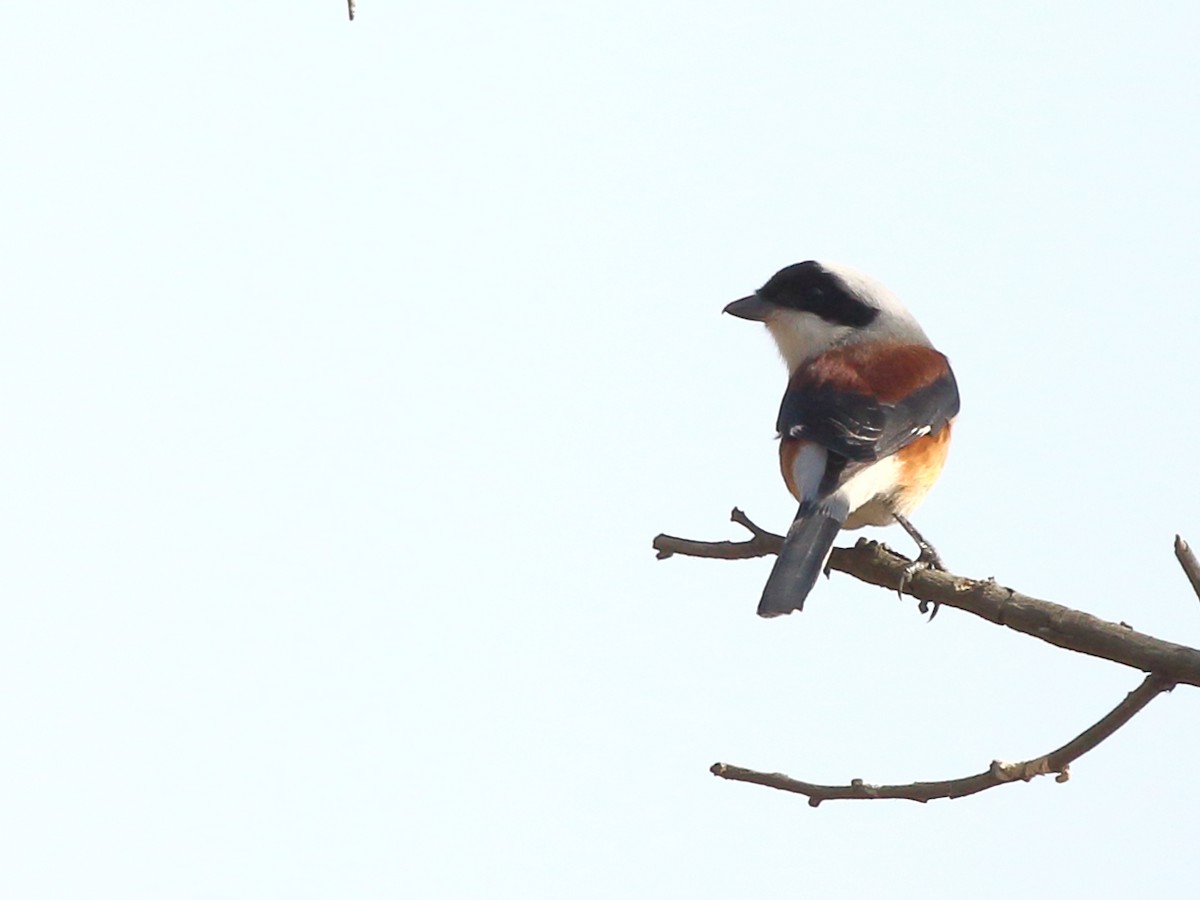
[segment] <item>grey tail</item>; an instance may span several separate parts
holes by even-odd
[[[760,617],[771,617],[788,614],[794,610],[802,610],[806,598],[824,569],[836,536],[848,514],[843,503],[825,504],[820,506],[801,509],[788,531],[774,567],[765,586],[757,612]]]

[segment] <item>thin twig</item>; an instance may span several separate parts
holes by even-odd
[[[355,0],[347,0],[348,6],[348,10],[349,20],[352,21],[355,19]]]
[[[736,542],[727,541],[717,542],[698,541],[661,534],[654,539],[653,544],[658,559],[666,559],[675,554],[707,558],[726,559],[749,559],[778,553],[783,541],[782,537],[763,530],[749,519],[741,510],[735,507],[731,513],[730,519],[750,531],[753,536],[750,541]]]
[[[1176,534],[1174,545],[1174,549],[1176,557],[1184,571],[1196,594],[1200,599],[1200,562],[1186,541]]]
[[[1117,731],[1159,694],[1173,689],[1173,682],[1159,675],[1151,674],[1110,713],[1065,745],[1047,754],[1024,762],[1012,763],[993,761],[985,772],[963,778],[932,782],[920,782],[904,785],[870,785],[857,778],[846,786],[819,785],[794,779],[782,774],[760,772],[722,763],[715,763],[709,771],[724,779],[748,782],[808,796],[809,805],[815,807],[825,800],[842,799],[905,799],[924,803],[934,799],[955,799],[1014,781],[1028,781],[1039,775],[1057,773],[1056,782],[1065,782],[1069,777],[1069,765]]]
[[[903,583],[905,593],[926,602],[957,608],[1060,647],[1105,659],[1147,672],[1156,672],[1176,683],[1200,686],[1200,650],[1148,636],[1122,624],[1110,622],[1058,604],[1019,593],[990,579],[974,580],[931,569],[908,571],[912,561],[880,544],[863,539],[852,548],[833,548],[828,567],[849,574],[862,581],[897,591]],[[754,525],[738,510],[734,510],[734,521],[739,521],[755,535],[750,541],[710,543],[660,535],[653,542],[660,559],[676,554],[723,559],[745,559],[776,553],[783,539]]]

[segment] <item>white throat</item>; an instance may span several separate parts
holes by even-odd
[[[832,324],[812,313],[781,309],[775,312],[765,323],[791,375],[803,362],[837,345],[851,342],[856,329],[849,326]]]

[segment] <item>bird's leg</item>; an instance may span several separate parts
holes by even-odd
[[[923,567],[943,571],[947,570],[940,556],[936,550],[905,517],[893,512],[892,514],[895,520],[908,534],[914,540],[920,551],[917,561]]]
[[[905,588],[916,572],[922,569],[933,569],[946,572],[946,567],[937,551],[903,515],[893,512],[893,518],[907,533],[914,540],[920,551],[917,559],[907,566],[902,574],[898,588],[898,592],[902,597]],[[928,601],[921,600],[919,604],[919,610],[923,613],[930,611]],[[936,615],[941,604],[934,602],[930,614],[930,622]]]

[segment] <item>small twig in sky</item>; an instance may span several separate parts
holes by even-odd
[[[1175,555],[1199,599],[1200,597],[1200,562],[1186,541],[1176,534],[1174,545]]]
[[[809,798],[809,805],[815,807],[825,800],[844,799],[905,799],[924,803],[936,799],[964,797],[1003,784],[1019,781],[1028,781],[1039,775],[1057,773],[1056,782],[1065,782],[1069,777],[1069,765],[1117,731],[1159,694],[1173,689],[1173,682],[1152,673],[1106,716],[1063,746],[1047,754],[1024,762],[1012,763],[993,761],[986,771],[965,778],[900,785],[870,785],[857,778],[845,786],[819,785],[798,780],[782,774],[760,772],[722,763],[715,763],[710,770],[714,775],[730,780],[743,781],[804,795]]]
[[[715,542],[697,541],[660,534],[653,540],[653,547],[657,552],[657,559],[666,559],[676,554],[717,559],[749,559],[778,553],[783,541],[782,537],[763,530],[749,519],[741,509],[735,507],[731,513],[730,519],[750,531],[753,536],[750,541],[736,542],[727,541]]]

